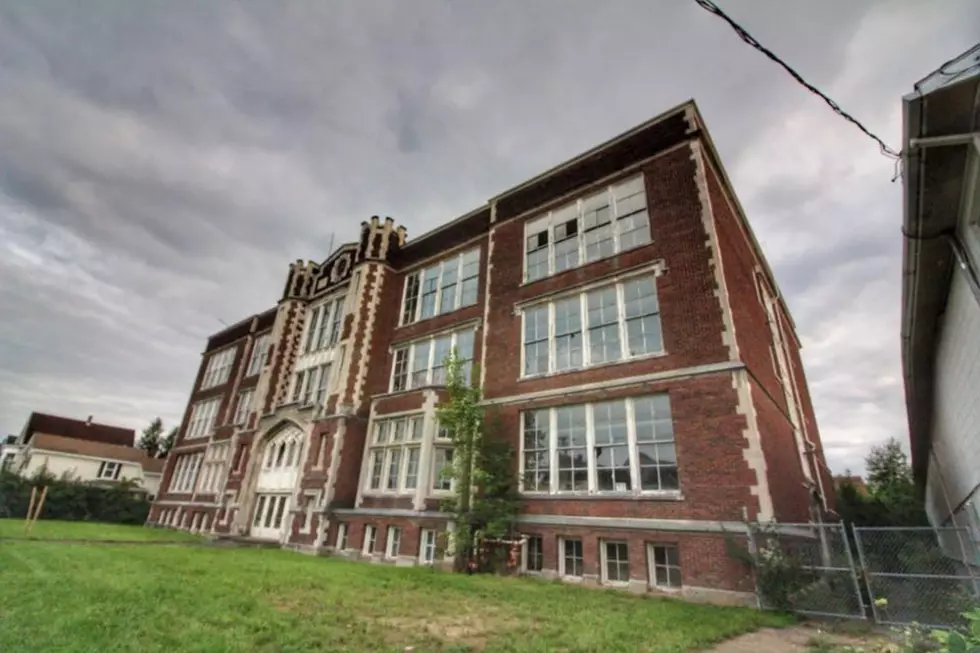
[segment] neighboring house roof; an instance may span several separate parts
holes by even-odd
[[[161,459],[150,458],[143,450],[133,447],[60,436],[43,433],[37,433],[30,445],[37,450],[83,455],[98,458],[131,462],[138,464],[147,472],[154,473],[161,473],[165,461]]]
[[[903,161],[904,202],[904,226],[902,316],[902,357],[913,469],[916,478],[921,484],[926,479],[930,444],[935,383],[934,369],[937,340],[951,280],[951,271],[958,255],[956,243],[950,238],[967,204],[964,200],[966,181],[980,169],[980,63],[979,45],[947,63],[940,69],[915,84],[915,91],[903,98],[904,128]]]
[[[34,434],[48,434],[80,440],[120,445],[132,448],[135,442],[135,431],[131,429],[92,422],[90,418],[86,420],[79,420],[36,412],[32,412],[22,432],[22,443],[31,443]]]

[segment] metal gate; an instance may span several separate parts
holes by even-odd
[[[765,525],[753,524],[749,526],[750,550],[759,563],[757,567],[757,593],[761,607],[765,609],[787,610],[810,616],[862,619],[866,618],[860,586],[846,532],[842,524],[791,524]]]
[[[961,614],[975,605],[980,592],[977,575],[978,553],[970,531],[963,528],[899,527],[853,527],[854,536],[874,618],[877,623],[898,625],[916,623],[928,627],[949,627],[961,622]]]

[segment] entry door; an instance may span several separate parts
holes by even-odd
[[[279,540],[286,521],[288,494],[258,494],[250,533],[254,538]]]

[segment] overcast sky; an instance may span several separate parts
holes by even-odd
[[[207,334],[277,302],[290,260],[325,257],[332,232],[339,243],[354,238],[361,221],[374,214],[393,216],[416,236],[485,202],[487,198],[687,99],[696,98],[796,320],[825,449],[832,468],[861,470],[868,447],[891,436],[906,438],[899,351],[901,185],[890,183],[894,165],[865,137],[693,1],[405,1],[175,2],[0,0],[0,433],[17,433],[32,409],[141,428],[157,414],[170,426],[180,419]],[[892,145],[900,148],[900,97],[940,63],[970,47],[980,18],[976,1],[908,2],[718,0],[738,21]]]

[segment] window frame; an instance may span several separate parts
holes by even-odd
[[[614,586],[629,586],[632,571],[630,566],[629,551],[629,542],[626,540],[612,539],[600,539],[600,579],[603,584]],[[626,580],[613,579],[609,578],[608,571],[608,548],[610,545],[621,546],[625,547]],[[623,561],[617,555],[617,562]]]
[[[363,555],[368,555],[372,556],[375,554],[377,534],[377,526],[372,524],[365,525],[364,536],[362,543],[362,547],[361,551]]]
[[[522,549],[522,556],[521,565],[522,569],[525,573],[538,574],[544,571],[544,541],[542,535],[529,534],[525,534]],[[529,564],[533,556],[534,565]]]
[[[444,258],[434,263],[417,269],[405,276],[402,291],[402,300],[400,305],[398,326],[404,326],[476,305],[479,300],[479,285],[482,268],[482,248],[478,246],[468,247],[453,255]],[[424,282],[427,274],[438,267],[438,274],[434,293],[435,297],[432,315],[422,316],[424,289]],[[453,308],[442,311],[445,272],[451,265],[455,279],[454,283]],[[476,289],[471,303],[462,304],[464,294],[463,289],[466,282],[475,279]],[[464,276],[466,266],[474,261],[466,262],[466,256],[475,253],[476,275]],[[410,288],[415,295],[410,295]]]
[[[680,591],[683,587],[683,576],[680,555],[680,548],[677,543],[657,542],[648,542],[647,547],[647,562],[649,576],[648,580],[650,587],[665,591]],[[667,578],[667,584],[661,584],[657,578],[657,572],[660,568],[665,571]],[[664,549],[665,564],[656,562],[657,549]],[[675,572],[678,581],[676,585],[671,583],[671,572]],[[673,551],[676,558],[676,565],[670,562],[670,551]]]
[[[99,470],[96,477],[100,480],[118,480],[122,469],[123,463],[117,461],[103,460],[100,464]]]
[[[335,550],[342,551],[347,550],[348,538],[348,522],[339,522],[335,540]]]
[[[552,296],[520,307],[521,322],[520,363],[519,380],[538,378],[590,369],[608,365],[617,365],[667,355],[663,331],[663,311],[660,303],[658,282],[660,270],[647,270],[642,272]],[[589,327],[589,297],[614,288],[616,297],[616,324],[619,343],[619,358],[593,361],[591,332],[598,327]],[[655,315],[659,330],[659,346],[653,350],[635,354],[630,352],[630,321],[638,319],[644,319]],[[651,281],[653,288],[652,299],[657,311],[645,313],[638,317],[628,317],[626,290],[632,283]],[[578,330],[558,333],[556,320],[557,306],[571,303],[578,299]],[[577,332],[579,340],[579,365],[559,366],[559,339]],[[528,345],[547,342],[548,355],[546,370],[528,372]],[[546,312],[547,339],[539,338],[529,341],[527,331],[530,313],[538,314],[542,309]]]
[[[438,534],[435,529],[427,528],[420,529],[419,554],[419,564],[428,566],[436,563],[438,543]],[[427,542],[427,536],[431,536],[431,543]]]
[[[179,454],[176,458],[168,489],[170,493],[192,493],[196,486],[198,475],[204,456],[204,451],[198,451],[193,453]]]
[[[304,328],[302,338],[303,347],[300,356],[305,355],[334,347],[340,340],[345,313],[346,293],[335,294],[318,301],[310,307]]]
[[[209,354],[204,373],[202,376],[199,391],[210,389],[227,383],[230,377],[234,360],[238,347],[237,345],[231,345],[210,354]]]
[[[564,202],[551,209],[535,215],[524,222],[522,252],[522,284],[529,284],[650,244],[653,240],[649,201],[645,174],[641,171],[596,188],[592,188],[580,193],[574,200]],[[597,233],[608,224],[612,235],[606,240],[612,240],[612,253],[588,259],[587,233]],[[643,196],[643,207],[619,215],[619,203],[640,193],[618,197],[616,191],[639,181]],[[590,227],[586,227],[586,205],[604,193],[607,198],[608,222],[597,223]],[[626,219],[645,213],[646,227],[646,239],[623,246],[623,236],[638,229],[623,229]],[[576,240],[577,263],[558,270],[556,263],[556,243],[568,242],[573,236]],[[529,279],[528,254],[547,249],[546,273]],[[556,227],[563,226],[573,220],[576,226],[576,234],[564,236],[559,242]],[[529,251],[531,238],[543,233],[547,234],[543,245],[538,238],[538,247]]]
[[[401,544],[401,527],[390,525],[387,527],[385,547],[385,558],[391,560],[396,559],[399,555]],[[393,547],[393,543],[397,543],[397,545]]]
[[[376,495],[401,496],[414,494],[418,489],[418,483],[421,476],[421,465],[425,426],[424,413],[412,413],[373,420],[370,425],[366,455],[367,465],[362,491],[366,495]],[[397,454],[396,487],[389,488],[391,466],[395,451]],[[414,485],[408,486],[411,451],[416,451],[415,464]],[[393,437],[398,433],[401,426],[401,434],[398,440]],[[374,486],[375,477],[378,481],[378,486]]]
[[[201,400],[196,402],[192,405],[187,428],[184,435],[184,440],[198,439],[208,437],[215,426],[221,405],[222,397],[218,396]]]
[[[644,496],[676,499],[681,497],[682,486],[676,433],[669,393],[654,393],[611,400],[538,408],[520,412],[519,453],[519,487],[522,495],[533,496],[596,496],[619,497]],[[596,407],[621,403],[625,406],[626,431],[630,481],[630,488],[623,490],[599,490],[599,470],[596,440]],[[584,407],[586,460],[587,466],[587,490],[560,490],[558,432],[558,411],[571,410]],[[529,413],[547,413],[548,467],[548,478],[543,489],[527,489],[525,476],[532,471],[526,465],[526,454],[539,449],[526,449],[525,429],[527,425],[525,417]],[[657,447],[669,445],[673,447],[673,465],[676,487],[663,487],[660,468],[671,468],[669,459],[665,459],[666,464],[661,465],[659,451],[655,465],[643,465],[639,458],[640,447],[645,445]],[[637,404],[651,401],[651,424],[654,434],[654,439],[637,440]],[[658,488],[643,489],[643,468],[657,467]],[[660,437],[659,428],[662,421],[668,421],[670,438]],[[606,446],[624,446],[600,443],[599,447]],[[562,450],[582,447],[561,447]]]
[[[584,578],[584,543],[582,538],[568,537],[560,537],[558,542],[559,546],[559,576],[566,579],[573,579],[580,580]],[[569,556],[566,549],[566,544],[578,544],[578,556],[572,555],[570,559],[578,561],[578,573],[571,573],[568,568],[568,562]]]
[[[448,336],[450,338],[449,353],[456,352],[461,359],[462,366],[467,375],[471,375],[476,352],[476,333],[476,325],[440,332],[399,346],[392,349],[392,365],[389,377],[389,393],[406,392],[434,386],[444,386],[445,382],[435,383],[435,370],[444,369],[441,361],[435,361],[436,351],[436,342]],[[421,346],[425,346],[427,366],[424,370],[425,378],[420,384],[415,384],[414,377],[420,371],[415,369],[416,355]],[[467,333],[472,333],[473,347],[468,357],[458,349],[459,337]],[[403,384],[398,382],[400,377],[404,379]]]
[[[251,405],[254,394],[254,388],[248,388],[237,393],[235,408],[231,423],[234,425],[243,425],[247,422],[248,416],[251,410]]]
[[[271,332],[266,332],[255,337],[246,371],[245,378],[249,378],[256,375],[260,374],[266,363],[271,337]]]

